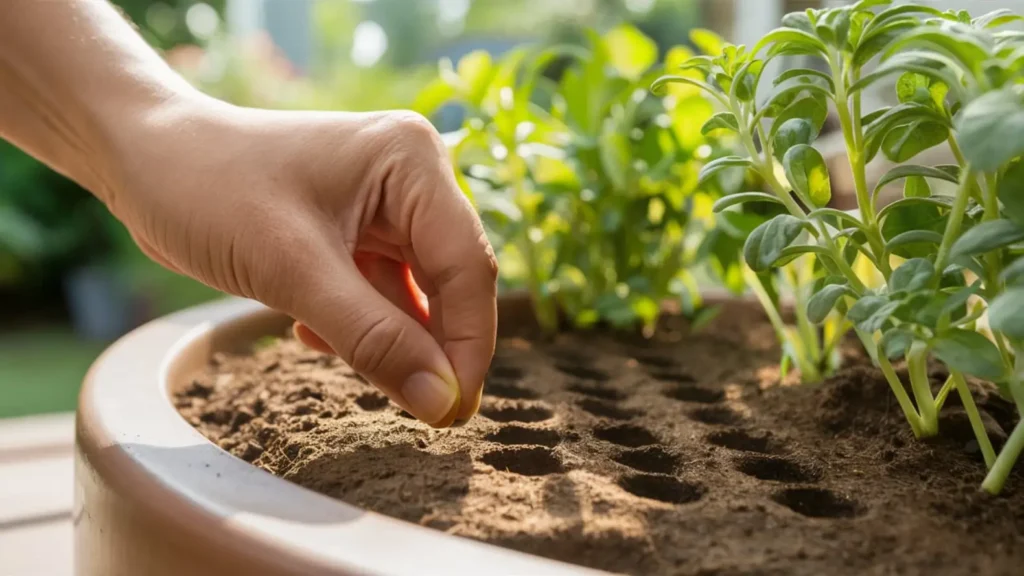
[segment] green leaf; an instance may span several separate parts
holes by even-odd
[[[656,62],[658,55],[658,48],[655,42],[630,24],[621,24],[604,35],[603,40],[607,47],[610,65],[624,77],[636,80]]]
[[[809,203],[817,207],[824,207],[831,200],[831,184],[826,164],[820,153],[810,146],[801,144],[789,149],[783,159],[783,165],[788,180],[796,192]]]
[[[886,250],[895,254],[895,249],[901,247],[916,244],[933,244],[937,246],[941,244],[942,240],[942,234],[928,230],[911,230],[899,234],[891,238],[886,244]]]
[[[878,220],[883,223],[889,215],[893,213],[909,210],[925,210],[921,207],[929,206],[941,209],[949,209],[953,202],[952,198],[945,196],[933,196],[926,198],[902,198],[882,208],[878,214]],[[893,231],[893,233],[898,233],[910,228],[904,228],[900,230]]]
[[[1014,90],[1004,89],[990,92],[967,104],[961,112],[957,121],[958,139],[964,155],[973,168],[983,172],[993,171],[1024,152],[1024,106],[1019,95]]]
[[[769,131],[769,138],[773,138],[785,123],[793,119],[804,119],[810,121],[815,129],[815,133],[819,133],[827,118],[828,110],[826,100],[820,95],[805,95],[795,100],[783,109],[775,118]]]
[[[783,16],[781,23],[788,28],[792,28],[812,34],[814,33],[814,26],[811,21],[806,12],[792,12]]]
[[[723,53],[726,42],[717,34],[710,30],[698,28],[691,30],[689,37],[692,43],[703,53],[710,56],[717,56]]]
[[[662,88],[669,84],[676,83],[686,84],[694,86],[709,94],[718,96],[718,90],[707,83],[693,78],[676,75],[664,75],[655,80],[652,84],[650,90],[655,94],[660,94]]]
[[[810,33],[799,29],[789,28],[778,28],[767,34],[757,43],[752,51],[753,54],[758,54],[766,47],[775,44],[783,44],[791,46],[798,46],[811,52],[827,52],[827,48],[822,41]]]
[[[869,334],[878,331],[899,307],[901,302],[892,302],[885,298],[880,296],[869,295],[858,300],[848,312],[847,317],[856,324],[858,329]]]
[[[866,11],[879,6],[886,6],[891,4],[893,0],[859,0],[852,8],[853,11]]]
[[[886,54],[891,55],[907,50],[908,48],[924,46],[928,47],[937,46],[952,56],[966,69],[975,69],[977,65],[989,57],[988,50],[983,42],[971,28],[960,23],[945,21],[938,25],[928,26],[918,26],[900,37],[887,48]]]
[[[433,116],[440,108],[455,96],[455,89],[451,84],[439,78],[429,83],[421,90],[417,94],[412,106],[413,110],[427,117]]]
[[[935,276],[934,268],[930,260],[923,258],[915,258],[906,261],[893,272],[889,282],[889,287],[891,292],[903,291],[912,292],[923,289],[928,286]]]
[[[1021,21],[1024,17],[1016,14],[1012,11],[1004,8],[993,11],[974,19],[972,23],[977,27],[990,28],[996,28],[1011,23]]]
[[[1015,287],[1006,290],[1003,294],[992,301],[988,309],[989,324],[992,329],[1015,339],[1024,340],[1024,287]]]
[[[806,68],[793,68],[784,71],[773,80],[773,86],[777,86],[789,80],[798,78],[805,79],[815,79],[828,85],[830,90],[834,92],[834,79],[828,74],[818,70]]]
[[[880,345],[885,353],[887,358],[892,359],[903,357],[909,349],[913,342],[915,337],[913,333],[908,330],[899,328],[886,331],[881,340]]]
[[[734,132],[739,132],[739,127],[738,122],[734,114],[727,112],[721,112],[711,117],[701,128],[701,133],[705,136],[716,130],[722,129]]]
[[[769,269],[781,256],[784,249],[792,244],[800,235],[806,225],[805,221],[788,214],[781,214],[757,227],[748,237],[744,245],[744,259],[752,270],[759,272]]]
[[[816,293],[808,300],[807,309],[808,319],[817,324],[822,324],[833,309],[840,298],[845,294],[852,295],[852,292],[847,285],[833,284],[824,287]]]
[[[730,194],[719,199],[713,204],[712,211],[717,214],[730,207],[741,204],[751,202],[767,202],[782,205],[782,201],[774,195],[762,192],[743,192],[745,193]]]
[[[456,72],[460,81],[459,88],[468,102],[474,106],[479,106],[485,95],[495,71],[491,56],[486,50],[476,50],[461,58],[456,66]]]
[[[774,153],[777,158],[783,159],[788,151],[795,146],[803,144],[808,145],[812,143],[817,136],[817,131],[811,121],[801,118],[793,118],[785,122],[776,133],[774,137]]]
[[[854,52],[853,60],[856,65],[862,67],[870,61],[888,45],[906,31],[920,25],[912,17],[889,22],[883,26],[871,28],[863,32],[857,47]]]
[[[1000,276],[1000,280],[1009,284],[1016,284],[1022,280],[1024,280],[1024,258],[1018,258],[1003,270]]]
[[[742,102],[749,102],[755,97],[758,83],[764,66],[764,61],[760,60],[751,60],[740,69],[735,76],[732,86],[731,92],[731,96],[736,98]]]
[[[903,199],[893,204],[902,203],[898,208],[893,208],[887,211],[881,225],[883,238],[892,253],[904,258],[923,257],[928,257],[934,254],[935,250],[934,246],[920,244],[920,240],[935,236],[900,237],[903,233],[911,231],[929,231],[941,235],[944,231],[947,218],[934,204],[930,202],[933,198]],[[916,238],[918,242],[908,243],[909,238]]]
[[[958,181],[957,177],[942,169],[916,165],[900,165],[890,170],[880,178],[874,189],[873,196],[877,198],[879,192],[887,185],[897,180],[906,178],[909,179],[913,177],[937,179],[956,184]],[[926,196],[915,196],[911,195],[906,197],[928,197]]]
[[[897,127],[885,135],[881,143],[881,147],[887,158],[894,162],[902,163],[911,159],[926,150],[934,147],[948,140],[949,136],[949,129],[945,125],[927,120],[921,119],[906,125]]]
[[[850,224],[857,230],[864,230],[864,224],[855,215],[845,211],[827,207],[813,210],[808,214],[808,218],[820,219],[825,221],[830,225],[836,228],[840,228],[844,222]]]
[[[906,179],[904,187],[904,197],[909,198],[924,198],[929,197],[932,195],[930,186],[925,178],[920,176],[911,176]]]
[[[857,323],[863,322],[869,319],[875,312],[883,307],[889,302],[887,298],[876,295],[866,295],[858,300],[847,312],[847,316],[852,322]]]
[[[782,250],[779,257],[773,264],[774,267],[781,267],[804,255],[813,254],[824,260],[830,261],[834,261],[832,254],[829,250],[821,246],[810,244],[803,244],[801,245],[794,245],[788,246]]]
[[[713,176],[719,172],[728,168],[739,167],[749,167],[753,165],[750,159],[737,156],[726,156],[712,161],[706,164],[700,171],[698,177],[698,186],[702,186]]]
[[[992,380],[1001,380],[1005,374],[1001,356],[995,345],[984,336],[976,332],[960,329],[953,329],[932,340],[931,344],[933,353],[938,359],[952,369],[981,378]]]
[[[907,72],[913,72],[927,76],[955,89],[959,95],[962,91],[961,82],[956,74],[957,66],[950,58],[938,53],[922,51],[910,51],[893,56],[883,63],[873,72],[864,76],[850,87],[848,93],[853,94],[862,90],[887,76]]]
[[[1008,168],[999,181],[998,188],[998,198],[1002,202],[1005,214],[1019,225],[1024,226],[1024,162],[1016,162]]]
[[[951,258],[956,258],[964,256],[975,256],[1006,247],[1024,239],[1024,227],[1009,220],[1001,219],[983,222],[973,227],[961,236],[953,245],[950,251]]]

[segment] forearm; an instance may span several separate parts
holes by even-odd
[[[79,183],[110,204],[118,188],[117,150],[123,149],[133,127],[163,104],[194,93],[190,86],[164,63],[107,0],[42,1],[36,0],[6,0],[0,8],[0,135]]]

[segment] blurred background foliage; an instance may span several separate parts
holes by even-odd
[[[150,43],[192,83],[207,93],[239,105],[280,109],[363,110],[411,107],[419,93],[437,75],[437,62],[444,57],[455,61],[479,49],[498,57],[525,43],[586,43],[586,28],[602,33],[629,22],[653,40],[660,62],[670,47],[683,42],[692,26],[707,25],[701,0],[235,0],[113,0]],[[124,230],[89,193],[5,142],[0,142],[0,417],[72,409],[81,376],[98,351],[131,328],[160,315],[217,297],[215,292],[154,265],[140,253]],[[466,111],[457,103],[440,108],[432,118],[442,132],[460,128]],[[564,66],[556,62],[545,74],[558,79]]]

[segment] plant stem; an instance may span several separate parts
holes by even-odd
[[[1024,419],[1017,424],[991,468],[982,485],[984,490],[994,495],[999,494],[1004,486],[1007,477],[1024,447]]]
[[[941,411],[948,396],[951,391],[955,386],[955,381],[952,375],[950,375],[945,382],[937,395],[935,400],[936,410]]]
[[[996,457],[992,444],[985,430],[984,424],[976,405],[964,378],[960,372],[952,370],[950,377],[954,382],[961,399],[964,409],[968,416],[971,426],[983,455],[987,468],[991,469],[995,463]]]
[[[922,425],[921,418],[906,392],[900,379],[893,369],[889,360],[881,346],[878,346],[876,356],[878,363],[898,402],[916,438],[926,437],[922,429]]]
[[[936,272],[940,277],[948,261],[950,251],[953,244],[959,236],[960,230],[970,196],[971,181],[974,177],[973,172],[966,164],[961,175],[961,180],[951,208],[948,222],[935,261]]]
[[[931,392],[929,378],[927,372],[927,362],[929,351],[928,346],[922,342],[913,342],[907,356],[908,369],[911,386],[916,402],[921,424],[921,432],[924,437],[938,435],[938,412]]]
[[[837,57],[833,51],[828,59],[832,69],[836,90],[836,107],[845,141],[851,170],[853,176],[858,207],[866,229],[866,237],[873,253],[877,256],[875,260],[886,281],[892,273],[884,248],[884,243],[877,220],[873,198],[868,189],[866,178],[866,164],[863,152],[863,133],[861,123],[861,96],[859,92],[852,96],[853,108],[851,113],[846,80],[841,64],[837,61]],[[851,82],[856,82],[859,77],[859,70],[853,69]]]

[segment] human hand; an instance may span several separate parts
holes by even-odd
[[[475,211],[458,189],[442,141],[425,119],[406,111],[362,114],[266,111],[238,108],[203,97],[191,97],[158,107],[114,140],[115,172],[106,202],[149,256],[168,267],[228,293],[253,298],[296,319],[295,335],[311,348],[337,354],[405,410],[434,427],[445,427],[470,418],[478,410],[484,377],[495,348],[497,262]]]

